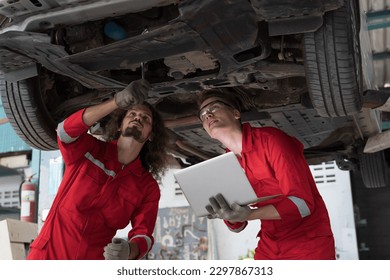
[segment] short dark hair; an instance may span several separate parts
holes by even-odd
[[[237,96],[233,94],[228,92],[224,92],[223,90],[219,89],[211,89],[209,90],[205,90],[201,92],[199,97],[198,100],[198,104],[199,108],[200,106],[206,99],[214,97],[217,98],[225,103],[229,105],[233,108],[239,110],[237,111],[241,111],[242,106],[240,101]]]

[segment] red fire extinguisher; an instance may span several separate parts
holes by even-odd
[[[28,222],[35,223],[36,203],[36,186],[32,181],[32,177],[35,175],[31,175],[21,183],[20,190],[20,204],[21,208],[20,213],[20,220],[23,221]]]

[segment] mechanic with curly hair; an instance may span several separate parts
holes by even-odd
[[[234,152],[238,159],[258,197],[273,197],[267,200],[262,201],[250,206],[241,206],[235,203],[229,205],[221,193],[209,198],[210,204],[205,207],[209,213],[208,218],[221,218],[232,232],[241,232],[251,220],[260,220],[259,240],[255,252],[254,259],[280,259],[331,260],[335,259],[335,243],[326,206],[317,188],[303,153],[303,145],[296,139],[276,128],[270,127],[253,127],[248,123],[241,124],[241,100],[219,90],[213,89],[202,92],[199,101],[200,106],[199,117],[206,132],[213,138],[221,142],[227,150]]]
[[[160,190],[156,180],[164,173],[166,165],[166,154],[165,149],[167,141],[163,121],[152,106],[145,102],[150,85],[144,80],[132,81],[124,90],[118,92],[111,100],[77,111],[58,125],[57,132],[59,146],[66,167],[64,176],[45,222],[38,236],[31,245],[27,259],[105,259],[110,260],[141,259],[149,252],[154,242],[153,233],[157,216]],[[107,140],[98,139],[87,132],[90,127],[112,113],[114,117],[109,124]],[[125,228],[131,221],[131,229],[128,233],[128,240],[115,237],[117,230]]]

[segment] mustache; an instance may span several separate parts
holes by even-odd
[[[132,123],[136,123],[142,126],[142,124],[140,120],[136,119],[135,119],[131,121],[130,120],[130,125]]]

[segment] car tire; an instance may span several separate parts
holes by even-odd
[[[17,135],[27,144],[33,148],[46,151],[59,149],[56,139],[56,124],[47,111],[42,99],[38,78],[32,78],[16,82],[7,82],[0,78],[0,91],[4,109],[9,121]]]
[[[304,34],[304,57],[308,88],[312,104],[320,116],[325,117],[333,117],[353,115],[362,108],[362,87],[363,87],[359,36],[360,24],[359,9],[355,1],[346,1],[346,5],[337,10],[326,13],[323,19],[323,24],[317,31]]]
[[[361,153],[359,161],[360,163],[360,170],[362,177],[363,182],[366,187],[371,189],[376,188],[380,188],[390,186],[390,168],[389,159],[390,149],[385,150],[373,153]]]

